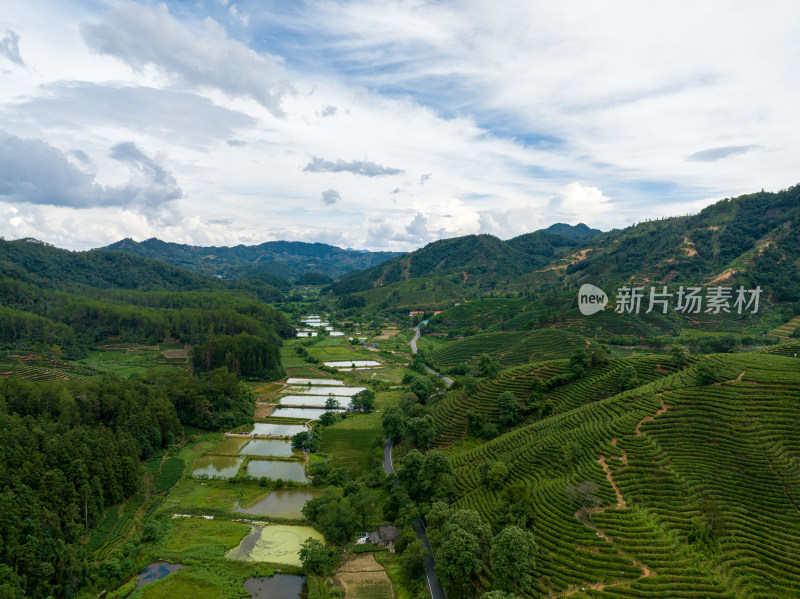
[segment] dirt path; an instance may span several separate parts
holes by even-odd
[[[599,456],[598,461],[605,474],[606,478],[613,489],[617,500],[617,504],[593,508],[588,511],[588,515],[604,512],[611,509],[619,510],[627,509],[628,505],[618,486],[608,465],[606,456]],[[556,593],[551,587],[549,595],[550,598],[565,597],[590,589],[601,591],[610,586],[629,586],[632,581],[628,579],[621,579],[602,583],[591,583],[583,584],[579,587],[571,587],[561,593]],[[582,510],[576,510],[574,517],[593,529],[599,537],[611,544],[615,544],[613,538],[597,526],[586,519],[587,512],[582,513]],[[618,549],[617,554],[631,560],[632,565],[642,571],[638,579],[656,576],[647,565]],[[643,418],[637,425],[635,429],[635,435],[641,436],[641,424],[652,420],[656,417],[666,412],[669,407],[664,401],[662,396],[659,392],[658,396],[661,402],[661,407],[654,415]],[[622,455],[620,459],[626,466],[628,463],[628,453],[621,448]],[[618,447],[619,439],[615,437],[610,440],[611,446]]]
[[[669,405],[665,404],[662,396],[659,392],[658,396],[660,400],[662,407],[656,412],[654,416],[648,416],[642,419],[636,426],[635,431],[636,436],[642,436],[641,426],[643,423],[652,421],[658,416],[664,413],[669,409]]]
[[[616,509],[626,509],[628,506],[619,488],[615,482],[609,467],[607,465],[605,456],[600,456],[598,460],[606,475],[607,480],[611,485],[615,492],[617,500],[617,505]]]

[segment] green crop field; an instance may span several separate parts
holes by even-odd
[[[484,379],[471,394],[464,389],[457,389],[447,393],[433,408],[433,417],[438,430],[437,444],[445,445],[463,437],[467,427],[466,415],[471,409],[490,419],[497,418],[496,401],[503,392],[512,392],[518,400],[524,402],[536,385],[568,372],[570,368],[569,361],[565,359],[528,364],[502,371],[495,379]],[[612,360],[607,366],[589,367],[580,378],[557,387],[544,394],[544,399],[550,406],[553,413],[560,413],[591,401],[595,401],[616,393],[617,382],[625,365],[632,365],[641,384],[670,374],[675,370],[665,355]]]
[[[364,297],[367,307],[376,307],[398,309],[413,309],[423,307],[429,308],[434,306],[449,305],[463,297],[464,289],[460,286],[447,279],[435,278],[414,278],[361,292],[355,295]]]
[[[452,307],[433,317],[429,321],[430,325],[438,330],[464,329],[468,328],[480,330],[485,330],[493,326],[518,317],[532,307],[530,303],[515,299],[499,299],[481,299],[464,302],[457,306]]]
[[[501,517],[499,495],[482,484],[477,466],[489,459],[506,461],[509,469],[508,485],[521,483],[530,489],[535,516],[532,528],[539,545],[539,591],[556,594],[586,588],[575,596],[610,597],[793,597],[800,579],[800,520],[797,508],[800,496],[800,440],[794,431],[800,412],[800,372],[793,359],[759,354],[738,354],[700,358],[718,369],[722,383],[698,386],[694,367],[659,378],[642,387],[584,405],[514,431],[474,449],[450,455],[457,474],[458,506],[476,509],[492,523]],[[566,489],[586,481],[594,482],[600,507],[587,511],[584,522]],[[689,543],[689,536],[713,516],[718,527],[717,541],[708,547]]]
[[[382,447],[382,434],[380,413],[374,412],[370,414],[355,414],[337,422],[333,425],[325,428],[322,436],[321,451],[332,456],[332,465],[343,467],[354,477],[369,471],[370,463],[375,447]]]

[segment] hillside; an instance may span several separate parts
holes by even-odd
[[[34,239],[7,241],[0,239],[0,276],[29,281],[48,287],[66,287],[84,286],[100,288],[139,289],[177,289],[222,288],[223,284],[210,277],[201,275],[167,264],[162,261],[140,257],[119,251],[96,250],[81,252],[68,251]]]
[[[283,315],[263,301],[271,293],[280,294],[276,289],[256,281],[244,288],[232,287],[215,278],[201,275],[155,260],[117,251],[94,250],[86,252],[70,252],[34,240],[0,241],[0,348],[33,350],[39,353],[55,353],[71,359],[83,358],[95,344],[109,337],[117,337],[126,342],[152,345],[168,339],[185,344],[202,343],[218,335],[256,334],[276,346],[280,337],[293,337],[294,330]]]
[[[800,415],[797,392],[798,372],[793,359],[754,354],[707,357],[690,370],[668,371],[644,386],[602,399],[588,402],[496,438],[475,449],[451,452],[450,460],[456,471],[457,508],[472,508],[497,526],[513,512],[506,490],[524,488],[531,513],[528,522],[539,546],[539,561],[535,574],[537,591],[551,596],[598,597],[795,597],[800,572],[795,565],[800,554],[800,490],[800,452],[793,424]],[[509,473],[499,487],[490,488],[481,478],[479,467],[485,463],[505,462]],[[708,364],[719,383],[700,382],[699,365]]]
[[[202,247],[166,242],[154,238],[139,242],[126,238],[102,249],[123,251],[140,256],[155,259],[199,273],[217,276],[233,280],[265,274],[269,274],[285,279],[294,280],[307,273],[319,272],[333,279],[350,272],[369,268],[398,255],[392,252],[373,252],[342,249],[328,244],[282,241],[273,241],[251,246],[240,245],[232,247],[218,246]]]
[[[554,259],[568,255],[580,245],[580,235],[567,236],[543,231],[538,231],[506,241],[485,234],[446,239],[433,242],[418,250],[392,259],[371,269],[345,276],[331,288],[337,296],[383,286],[413,278],[434,277],[450,277],[453,282],[471,287],[491,288],[503,285],[533,269],[542,267]]]
[[[576,288],[584,282],[604,284],[608,290],[628,283],[706,285],[721,284],[751,288],[761,285],[768,300],[775,304],[795,303],[800,297],[795,281],[800,271],[800,186],[775,193],[763,192],[722,200],[706,208],[696,215],[648,221],[624,229],[601,233],[579,226],[567,229],[560,225],[504,241],[490,235],[474,235],[438,241],[369,269],[347,275],[331,287],[334,294],[340,296],[388,286],[409,279],[431,277],[447,278],[463,287],[467,298],[471,290],[527,294],[567,287]]]

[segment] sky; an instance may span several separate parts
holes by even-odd
[[[606,230],[650,219],[694,213],[716,200],[761,190],[776,191],[800,183],[800,78],[796,77],[800,54],[800,3],[792,1],[569,1],[305,1],[195,0],[183,2],[49,1],[4,2],[0,15],[0,236],[6,239],[33,237],[71,250],[100,247],[126,237],[202,245],[254,244],[278,239],[320,242],[359,249],[408,251],[438,239],[484,232],[506,239],[560,222],[583,223]]]

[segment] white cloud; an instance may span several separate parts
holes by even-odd
[[[109,20],[96,24],[83,23],[79,29],[88,46],[96,52],[116,57],[132,67],[140,70],[151,65],[163,72],[185,83],[202,88],[215,87],[234,97],[250,97],[279,117],[283,114],[281,103],[285,95],[292,91],[278,58],[269,54],[256,52],[242,43],[229,38],[225,30],[210,17],[203,20],[202,31],[194,32],[173,17],[164,4],[155,10],[138,4],[130,4],[115,11]]]
[[[564,187],[555,198],[551,200],[548,209],[554,215],[558,215],[557,221],[562,219],[570,224],[587,223],[596,223],[606,215],[614,205],[610,198],[606,197],[599,188],[591,186],[584,186],[577,182],[572,182]]]
[[[507,2],[501,10],[485,0],[459,3],[350,0],[334,3],[252,4],[221,2],[181,5],[180,9],[130,3],[111,10],[93,4],[31,0],[4,6],[2,29],[18,33],[26,69],[0,56],[0,129],[21,140],[38,140],[58,153],[54,159],[16,165],[6,187],[24,170],[51,175],[31,177],[41,195],[47,182],[55,206],[26,202],[6,194],[1,206],[18,210],[0,225],[6,237],[41,227],[41,237],[72,247],[106,244],[109,236],[157,237],[194,243],[250,243],[273,239],[336,239],[352,247],[409,249],[438,238],[485,231],[506,238],[564,220],[609,228],[652,217],[696,211],[714,199],[760,189],[780,189],[797,182],[796,157],[800,151],[800,90],[792,58],[800,49],[794,26],[800,16],[800,5],[787,2],[731,8],[718,0],[698,6],[687,1],[657,5],[624,0],[619,4]],[[144,161],[116,161],[109,149],[129,141],[169,174],[173,182],[160,187],[163,199],[182,191],[178,199],[113,204],[109,190],[152,189],[158,176]],[[334,191],[348,202],[321,203],[321,189]]]

